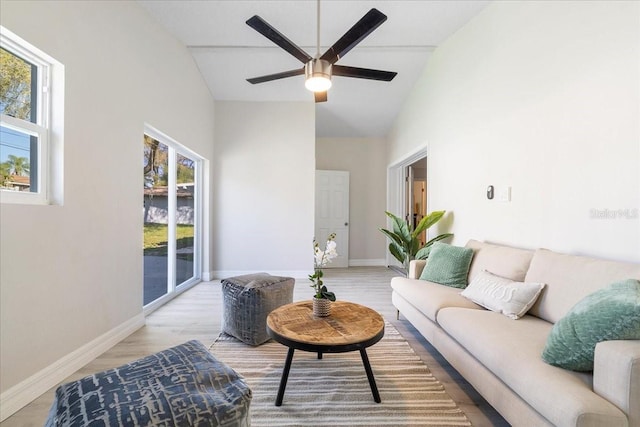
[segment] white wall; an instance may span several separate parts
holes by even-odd
[[[213,201],[214,220],[212,277],[222,278],[238,274],[263,271],[278,275],[305,277],[313,268],[312,240],[314,232],[315,111],[313,102],[221,102],[216,102],[216,146],[212,172],[214,176]]]
[[[64,165],[64,206],[1,205],[0,290],[0,388],[5,405],[7,395],[15,396],[16,387],[46,368],[99,337],[126,325],[135,328],[142,324],[143,265],[142,254],[142,151],[144,123],[150,124],[209,160],[213,156],[214,103],[193,61],[185,48],[160,28],[136,2],[57,2],[1,1],[1,24],[49,54],[66,66]],[[64,379],[66,366],[61,366],[58,381]],[[8,407],[3,407],[3,416],[7,416]]]
[[[316,142],[316,169],[350,171],[349,265],[385,265],[386,250],[385,237],[377,228],[386,227],[386,217],[384,213],[386,202],[386,140],[373,138],[318,138]]]
[[[449,220],[457,244],[463,244],[470,238],[506,243],[528,248],[543,247],[559,251],[640,262],[640,67],[640,2],[549,2],[515,1],[493,3],[434,52],[424,73],[404,107],[390,136],[389,163],[394,163],[425,144],[428,148],[430,210],[445,209],[453,213]],[[512,202],[487,201],[485,194],[487,185],[512,186]],[[609,210],[610,215],[622,210],[623,217],[600,219],[592,218],[592,209]]]

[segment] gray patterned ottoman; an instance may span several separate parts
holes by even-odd
[[[293,301],[293,290],[295,282],[294,278],[274,276],[264,273],[258,273],[222,279],[223,305],[223,320],[222,331],[250,345],[258,345],[266,342],[269,338],[266,331],[266,318],[271,311]]]
[[[242,378],[231,368],[214,358],[200,342],[194,340],[135,361],[119,367],[91,375],[76,381],[59,386],[45,426],[167,426],[250,426],[249,409],[252,393]]]

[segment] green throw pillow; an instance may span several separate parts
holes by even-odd
[[[440,284],[458,288],[465,288],[467,285],[467,278],[469,269],[474,252],[471,248],[458,247],[440,242],[435,242],[432,246],[427,263],[420,277],[421,280],[426,280]]]
[[[623,281],[612,284],[589,295],[580,301],[570,310],[568,314],[557,322],[551,330],[541,357],[546,363],[563,368],[576,371],[593,371],[595,346],[598,342],[610,340],[627,340],[640,339],[640,281],[633,279]]]

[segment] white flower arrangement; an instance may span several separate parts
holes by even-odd
[[[314,297],[318,299],[327,299],[332,301],[336,300],[335,294],[328,291],[322,280],[323,274],[322,268],[329,264],[332,260],[338,256],[337,247],[335,240],[335,233],[331,233],[327,239],[324,250],[321,250],[315,238],[313,242],[314,254],[314,274],[308,276],[312,283],[311,287],[315,289]]]

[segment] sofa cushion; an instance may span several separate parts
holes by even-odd
[[[484,269],[492,273],[518,282],[524,281],[526,273],[535,251],[515,248],[507,246],[480,242],[476,240],[470,240],[465,246],[474,250],[474,256],[469,271],[469,282]]]
[[[512,319],[516,320],[523,316],[535,302],[544,288],[544,284],[517,282],[493,274],[485,270],[479,274],[472,280],[467,288],[461,292],[461,295],[490,310],[503,314]]]
[[[535,317],[527,315],[515,322],[500,314],[484,310],[471,310],[452,307],[442,309],[438,312],[437,319],[442,328],[480,362],[490,370],[526,402],[534,408],[552,424],[558,426],[595,425],[627,425],[627,419],[622,411],[592,391],[592,375],[565,370],[544,363],[540,355],[553,325]]]
[[[467,280],[469,268],[474,253],[472,249],[454,246],[440,242],[435,242],[432,246],[427,263],[420,277],[420,279],[458,288],[465,288],[467,285]]]
[[[540,248],[535,253],[525,279],[528,282],[546,283],[546,289],[528,313],[556,324],[576,303],[588,295],[614,282],[631,278],[640,280],[640,264],[627,263],[610,261],[587,257],[562,254]]]
[[[401,277],[394,277],[391,281],[391,288],[432,321],[435,322],[438,311],[445,307],[462,307],[483,310],[483,308],[460,295],[461,290],[459,289],[423,280],[418,280]]]
[[[593,371],[595,346],[598,342],[610,340],[640,339],[640,281],[631,279],[612,284],[587,296],[575,305],[566,316],[559,320],[554,326],[547,340],[542,356],[543,360],[552,365],[577,371]]]

